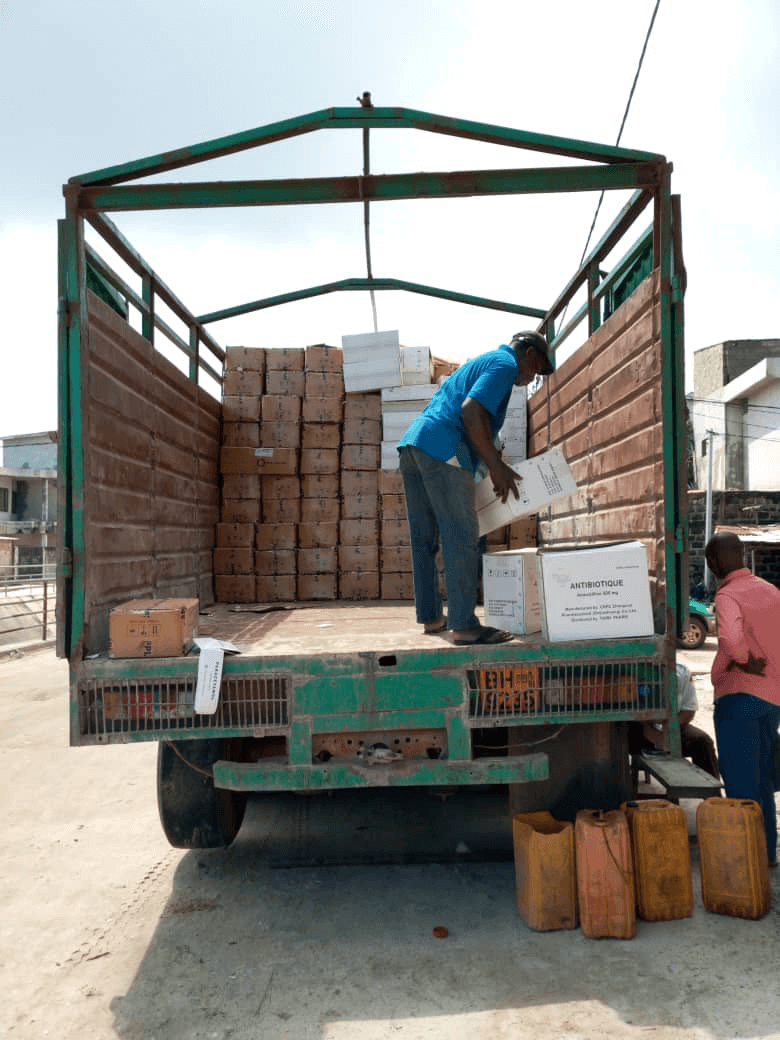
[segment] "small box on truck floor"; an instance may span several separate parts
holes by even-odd
[[[605,639],[649,636],[654,634],[646,550],[640,541],[630,541],[604,546],[566,550],[538,550],[542,632],[545,639],[552,642],[588,639]]]
[[[199,611],[199,600],[195,598],[157,600],[151,599],[139,599],[128,601],[111,610],[109,621],[109,657],[114,658],[143,658],[176,657],[186,654],[191,649],[197,630]]]
[[[516,634],[529,634],[541,630],[537,564],[537,551],[534,547],[483,554],[483,579],[485,622]]]

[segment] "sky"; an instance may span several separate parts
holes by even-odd
[[[0,362],[0,437],[57,427],[57,220],[65,214],[61,187],[71,176],[328,108],[353,106],[366,90],[376,106],[395,106],[569,138],[615,145],[656,0],[352,0],[0,0]],[[692,351],[729,339],[780,337],[780,119],[780,5],[774,0],[661,0],[619,144],[665,155],[674,165],[672,189],[681,196],[688,289],[685,302],[686,387],[692,389]],[[372,273],[542,308],[549,307],[579,265],[598,200],[595,192],[572,195],[394,202],[371,205]],[[324,282],[366,275],[362,206],[331,205],[114,214],[115,224],[195,315]],[[459,361],[497,346],[534,320],[397,291],[376,293],[378,328],[397,329],[404,345],[428,345],[437,356]],[[304,346],[374,329],[368,293],[336,293],[208,326],[220,345]],[[159,180],[282,178],[360,174],[363,162],[361,132],[331,129],[165,175]],[[372,131],[371,171],[382,173],[541,165],[545,157],[417,131]],[[595,243],[624,203],[626,193],[607,193],[591,243]]]

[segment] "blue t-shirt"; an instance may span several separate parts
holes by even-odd
[[[463,364],[439,387],[428,406],[411,424],[400,441],[399,447],[413,445],[432,457],[448,463],[455,458],[461,467],[475,471],[480,461],[470,445],[462,419],[461,408],[467,397],[477,400],[491,416],[491,433],[494,438],[503,425],[510,397],[518,371],[516,356],[512,346],[503,344],[496,350],[482,355]]]

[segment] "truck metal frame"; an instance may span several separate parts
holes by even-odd
[[[334,108],[71,178],[64,187],[67,214],[59,223],[59,468],[58,653],[70,660],[72,745],[149,740],[161,741],[161,790],[177,770],[208,775],[219,818],[234,811],[240,791],[397,785],[510,783],[519,807],[611,800],[630,793],[624,723],[667,719],[672,755],[680,755],[674,662],[680,619],[687,616],[687,521],[683,384],[683,269],[679,199],[671,193],[671,166],[662,155],[530,133],[405,108]],[[262,631],[225,662],[218,715],[196,716],[193,707],[197,659],[112,660],[105,654],[110,606],[137,595],[199,595],[204,606],[213,604],[207,533],[218,517],[208,483],[215,483],[221,406],[199,383],[221,384],[224,352],[206,327],[229,317],[332,292],[400,289],[533,318],[556,350],[585,321],[589,339],[530,400],[529,453],[563,442],[582,478],[583,498],[577,508],[551,509],[539,519],[544,542],[565,547],[638,536],[649,546],[657,635],[644,639],[555,644],[525,638],[503,646],[464,648],[414,641],[410,608],[359,604],[373,643],[299,651]],[[105,214],[155,209],[349,203],[633,188],[632,196],[550,307],[534,307],[391,278],[350,278],[194,315],[144,260]],[[376,130],[410,128],[570,158],[575,165],[304,179],[132,184],[139,179],[323,129]],[[164,472],[167,489],[195,485],[192,526],[183,532],[151,510],[146,529],[131,532],[109,495],[120,496],[124,476],[140,473],[153,499]],[[649,410],[621,459],[611,461],[606,385],[620,386],[625,419],[644,402]],[[141,422],[147,441],[130,451],[122,441],[145,394],[155,414]],[[140,282],[139,292],[85,238],[85,221]],[[653,217],[621,261],[605,274],[603,265],[649,207]],[[627,678],[639,695],[612,702],[591,697],[592,686]],[[162,380],[174,403],[170,429],[154,430],[165,418],[144,378]],[[187,407],[195,417],[194,466],[177,440]],[[214,631],[230,639],[237,618],[214,605]],[[158,354],[160,336],[182,354],[184,373]],[[397,748],[393,761],[368,760],[369,749]],[[584,289],[586,302],[565,322],[566,308]],[[125,322],[130,307],[140,314],[140,335]],[[188,331],[180,334],[160,311],[172,314]],[[547,694],[554,686],[568,691],[556,700]],[[126,349],[124,368],[110,359]],[[182,845],[202,840],[172,835]]]

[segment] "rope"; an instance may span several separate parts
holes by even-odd
[[[175,742],[169,741],[164,741],[165,745],[171,749],[183,763],[193,771],[209,779],[213,780],[213,772],[209,770],[205,770],[195,765],[187,759],[185,757],[178,749]]]

